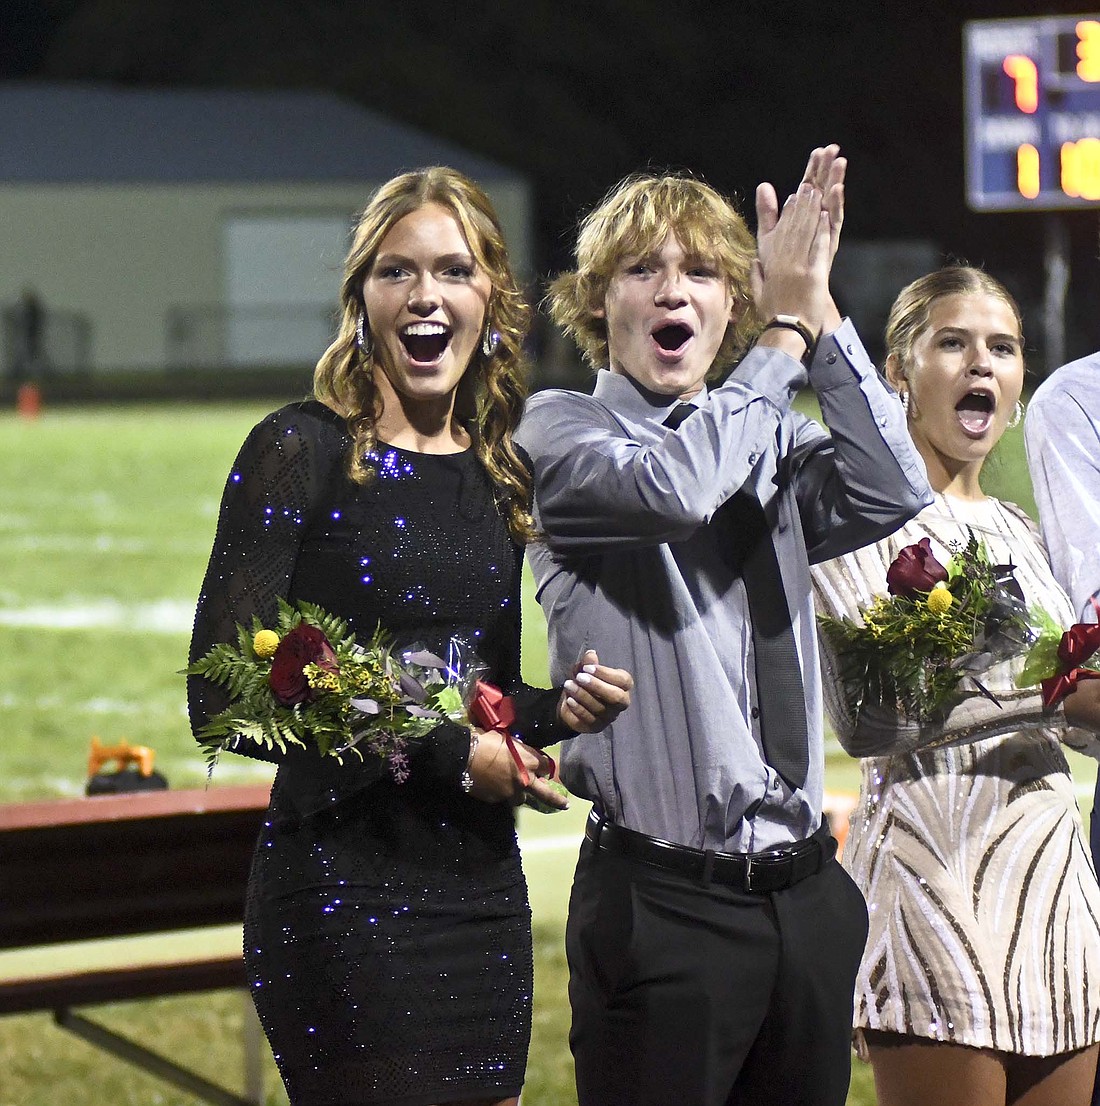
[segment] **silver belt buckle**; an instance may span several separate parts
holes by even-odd
[[[765,872],[769,869],[770,865],[764,861],[772,862],[789,861],[798,853],[798,845],[788,845],[769,850],[759,854],[755,866],[753,854],[746,854],[745,859],[746,863],[745,876],[745,891],[754,892],[759,891],[753,884],[753,869],[762,865]]]
[[[755,891],[753,884],[753,860],[751,854],[746,854],[745,883],[745,890],[750,893]]]

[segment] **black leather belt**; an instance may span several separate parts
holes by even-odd
[[[593,810],[586,823],[585,835],[598,849],[675,872],[704,883],[716,883],[755,893],[769,893],[785,889],[816,873],[836,855],[837,843],[830,833],[826,822],[809,838],[788,845],[753,853],[730,853],[696,849],[673,843],[616,825]]]

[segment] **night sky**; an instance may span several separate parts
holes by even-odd
[[[644,167],[689,169],[749,204],[757,181],[772,179],[782,191],[794,187],[810,147],[836,140],[850,159],[846,239],[919,238],[931,241],[943,256],[981,263],[1008,282],[1030,315],[1042,292],[1043,215],[970,214],[964,200],[962,100],[962,24],[966,19],[1077,12],[1079,8],[1008,1],[927,0],[919,5],[861,0],[682,0],[674,5],[653,0],[466,2],[375,0],[273,0],[265,5],[235,0],[5,0],[0,50],[0,78],[110,80],[130,84],[319,88],[344,95],[524,171],[536,184],[538,265],[546,273],[565,266],[576,216],[625,173]],[[1100,279],[1094,211],[1063,215],[1073,246],[1069,354],[1100,346]]]

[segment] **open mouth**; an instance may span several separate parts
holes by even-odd
[[[451,339],[451,330],[444,324],[424,322],[407,325],[400,333],[400,339],[411,361],[420,364],[432,364],[439,360],[445,351]]]
[[[661,351],[672,354],[679,352],[693,336],[690,328],[684,324],[678,323],[670,323],[657,327],[652,333],[652,337]]]
[[[979,436],[985,433],[992,423],[995,405],[992,395],[982,391],[970,391],[955,406],[963,431],[974,436]]]

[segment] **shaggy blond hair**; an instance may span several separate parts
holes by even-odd
[[[576,249],[576,270],[559,275],[551,284],[546,303],[552,318],[576,343],[593,369],[610,364],[605,320],[593,313],[603,308],[610,282],[624,258],[643,258],[658,251],[671,231],[687,254],[716,265],[740,310],[738,318],[728,329],[711,371],[723,371],[745,352],[761,326],[751,299],[749,277],[756,250],[753,236],[733,203],[703,182],[686,176],[645,174],[628,177],[618,184],[580,224]]]
[[[521,347],[530,323],[530,311],[510,266],[498,218],[487,195],[475,182],[448,167],[431,167],[396,176],[377,191],[359,219],[344,266],[338,333],[315,367],[313,396],[346,418],[353,443],[347,467],[350,478],[362,484],[374,475],[365,457],[376,443],[376,422],[381,413],[381,398],[374,375],[381,370],[376,349],[364,354],[357,344],[356,327],[364,308],[362,286],[387,233],[401,218],[431,203],[441,206],[455,218],[479,267],[489,276],[493,288],[486,311],[486,326],[500,335],[496,351],[487,357],[478,346],[459,386],[455,412],[471,435],[476,453],[506,503],[509,528],[516,540],[529,541],[535,536],[531,514],[531,476],[516,450],[511,436],[522,414],[526,391],[526,361]]]

